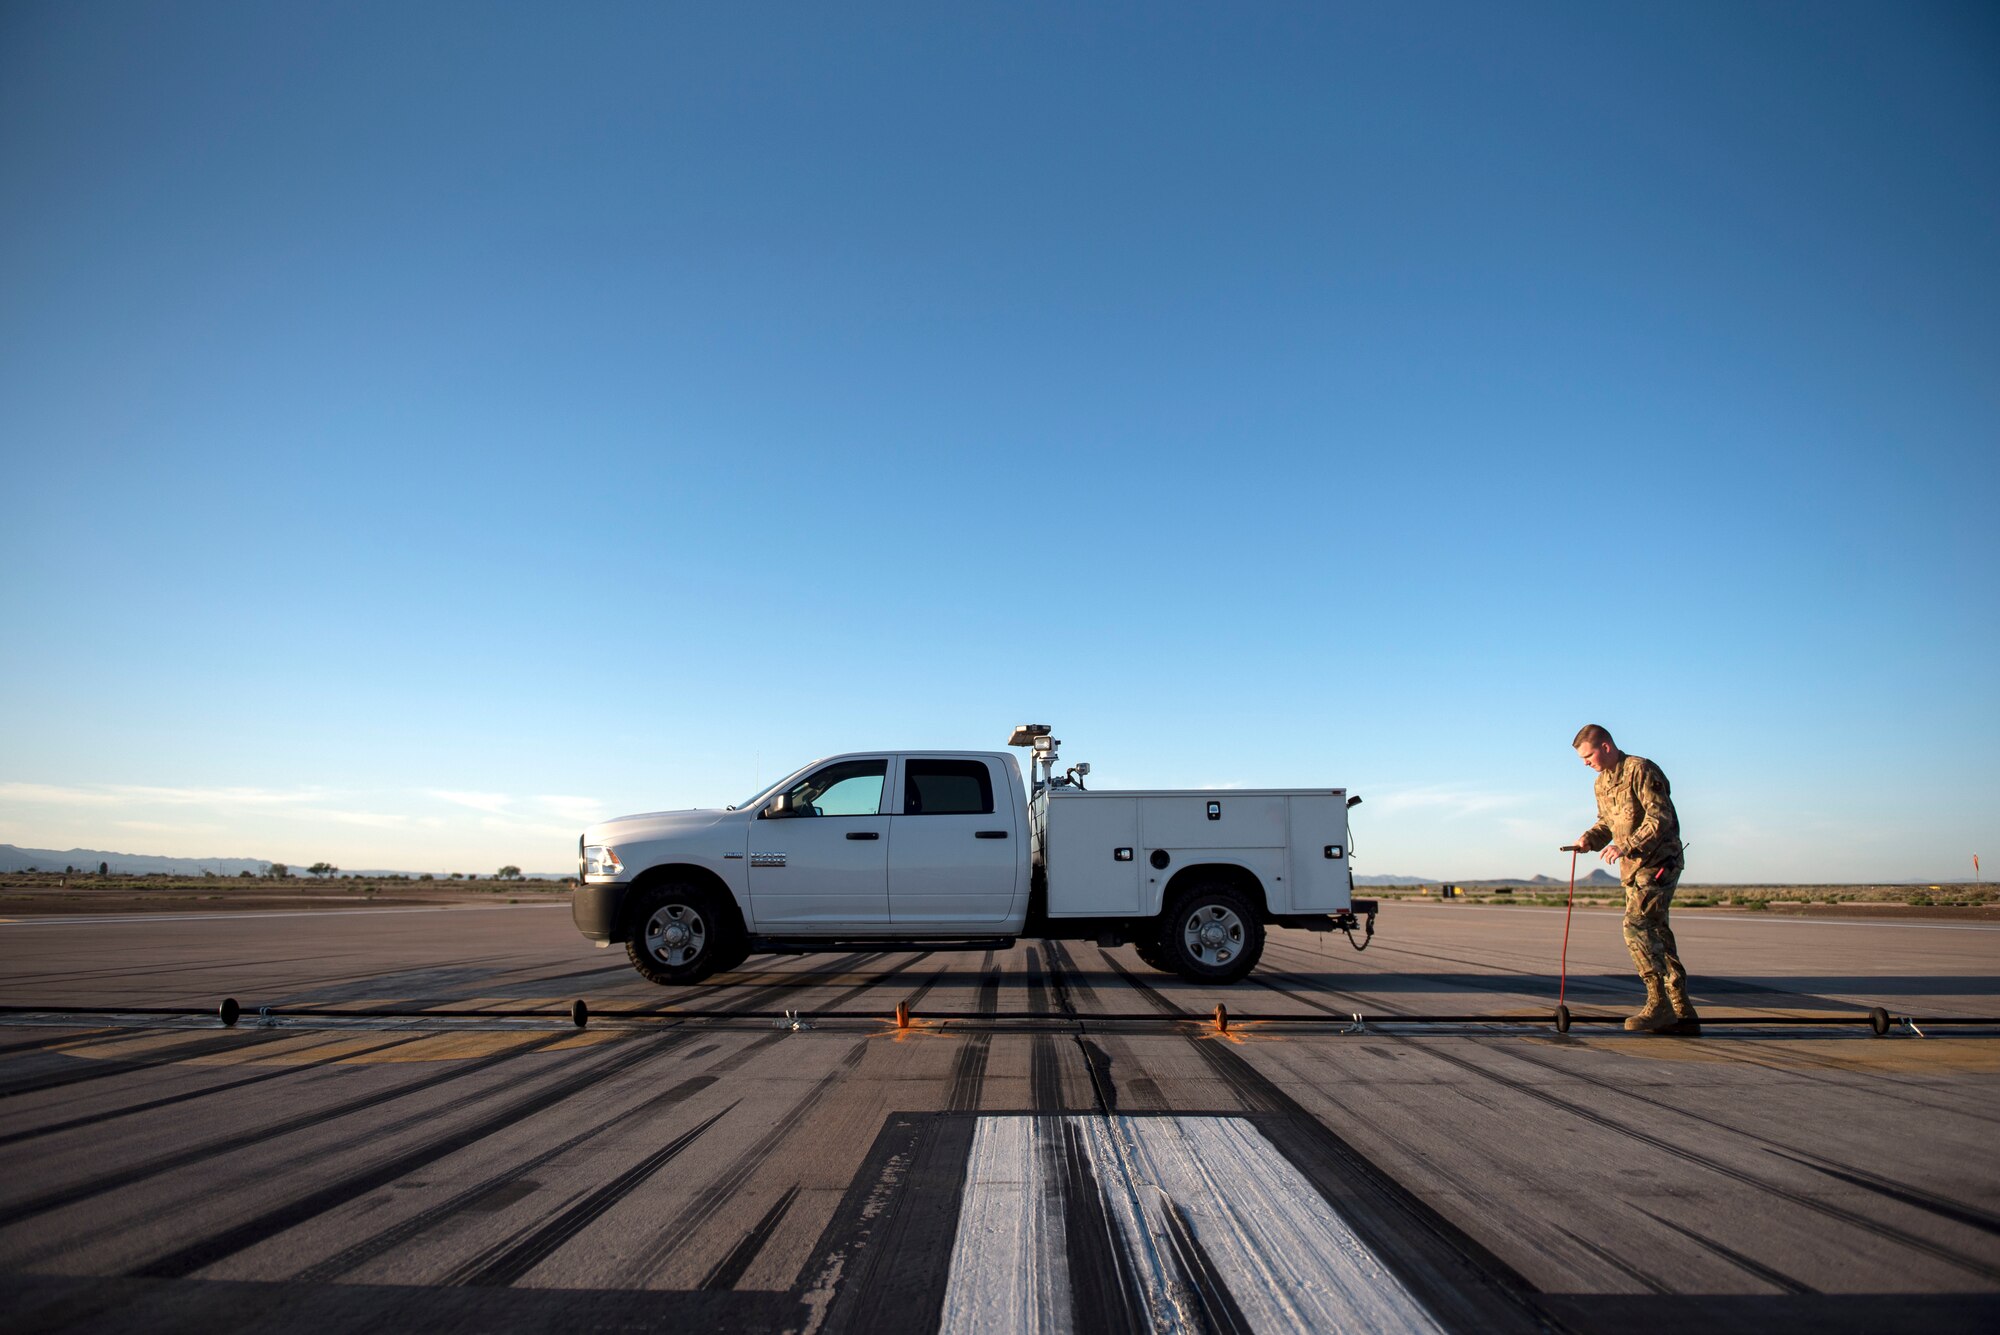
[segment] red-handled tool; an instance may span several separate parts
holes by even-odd
[[[1566,955],[1573,905],[1576,863],[1578,854],[1583,850],[1580,845],[1564,845],[1558,850],[1572,852],[1572,862],[1566,906],[1560,970],[1559,997],[1556,1018],[1558,1032],[1567,1033],[1571,1018],[1566,1006]]]

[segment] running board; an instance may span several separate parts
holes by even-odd
[[[922,951],[999,950],[1012,948],[1018,940],[1014,936],[944,938],[900,937],[783,937],[751,936],[750,954],[803,954],[833,951]]]

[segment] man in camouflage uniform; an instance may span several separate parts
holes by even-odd
[[[1646,1007],[1625,1021],[1626,1030],[1699,1034],[1699,1018],[1686,993],[1686,976],[1668,920],[1670,903],[1684,868],[1683,847],[1668,780],[1658,766],[1646,759],[1621,753],[1606,729],[1594,724],[1581,729],[1572,743],[1579,756],[1597,775],[1594,786],[1599,819],[1574,845],[1582,851],[1601,851],[1604,862],[1617,862],[1626,898],[1623,935],[1648,994]]]

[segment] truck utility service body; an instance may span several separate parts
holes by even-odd
[[[1327,930],[1358,925],[1351,884],[1344,789],[1086,792],[1077,775],[1054,777],[1055,744],[1044,725],[1024,725],[1015,735],[1038,747],[1031,794],[1011,753],[955,751],[860,752],[815,761],[735,808],[632,815],[593,825],[581,836],[582,872],[572,909],[578,930],[601,946],[624,941],[637,968],[658,983],[693,982],[752,954],[906,944],[917,948],[1010,946],[1020,936],[1134,943],[1147,963],[1207,981],[1233,982],[1255,965],[1267,922]]]

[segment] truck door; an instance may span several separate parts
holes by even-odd
[[[889,889],[891,922],[912,927],[975,927],[1003,925],[1012,915],[1026,836],[1018,829],[1012,803],[996,810],[995,792],[1006,793],[986,761],[975,759],[903,757],[895,813],[890,820]]]
[[[791,815],[761,815],[749,825],[748,882],[755,929],[761,932],[883,925],[888,922],[887,877],[889,817],[882,812],[887,758],[846,759],[822,767],[789,787]]]

